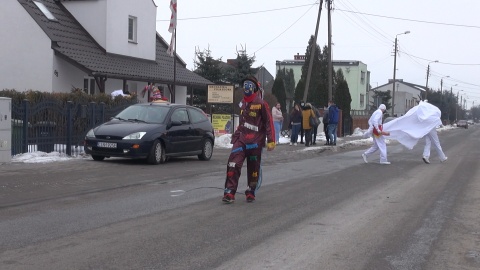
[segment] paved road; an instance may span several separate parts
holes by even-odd
[[[397,144],[388,145],[390,166],[380,165],[372,156],[370,164],[364,164],[360,156],[365,147],[316,148],[307,152],[283,144],[272,152],[265,152],[263,185],[256,202],[248,204],[240,196],[233,205],[222,205],[221,199],[226,159],[230,150],[216,149],[213,160],[205,163],[194,158],[176,159],[159,166],[151,166],[138,161],[116,159],[97,163],[89,159],[45,164],[13,164],[0,167],[0,269],[480,269],[480,173],[478,159],[480,152],[480,129],[475,126],[467,130],[459,129],[441,132],[440,139],[449,160],[441,164],[433,151],[430,165],[421,162],[421,145],[410,151]],[[247,181],[242,177],[241,186]]]

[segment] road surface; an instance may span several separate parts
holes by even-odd
[[[13,164],[0,166],[0,269],[220,269],[430,269],[434,270],[480,269],[480,128],[472,126],[468,129],[454,129],[438,133],[448,161],[441,164],[432,148],[431,165],[422,162],[423,140],[411,151],[396,143],[388,144],[390,165],[378,165],[378,155],[369,158],[370,162],[366,165],[360,156],[367,146],[319,147],[304,151],[302,146],[279,145],[274,152],[264,152],[263,169],[264,181],[254,203],[246,203],[242,194],[238,194],[235,204],[227,205],[221,202],[228,149],[216,149],[211,161],[206,162],[193,158],[179,158],[162,165],[154,166],[138,161],[115,159],[98,162],[88,159],[42,164]],[[242,174],[239,193],[244,191],[247,181]]]

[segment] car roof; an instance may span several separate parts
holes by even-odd
[[[167,102],[150,102],[148,103],[138,103],[133,105],[136,106],[151,106],[168,107],[174,107],[172,108],[179,107],[188,107],[192,108],[199,109],[199,108],[192,106],[184,104],[180,104]]]
[[[138,103],[134,105],[139,106],[157,106],[168,107],[172,107],[185,106],[181,104],[177,104],[168,102],[149,102],[147,103]]]

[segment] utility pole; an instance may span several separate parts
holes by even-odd
[[[443,78],[441,78],[441,99],[443,95]]]
[[[332,34],[331,13],[332,5],[331,5],[333,0],[327,0],[328,2],[328,57],[329,55],[328,62],[328,100],[333,100],[333,79],[332,68],[333,70],[332,63],[332,40],[331,42]]]
[[[397,47],[397,36],[395,37],[394,54],[394,62],[393,79],[392,96],[392,103],[391,116],[394,117],[394,113],[395,97],[396,76],[396,65]]]
[[[311,45],[310,54],[310,58],[305,86],[304,96],[303,97],[303,101],[306,102],[307,100],[308,93],[311,76],[312,69],[313,63],[313,59],[315,55],[315,53],[317,42],[318,32],[321,14],[323,4],[323,0],[320,0],[319,10],[317,20],[314,41]]]
[[[451,100],[450,102],[453,92],[453,86],[451,86],[451,90],[450,95],[449,94],[446,104],[447,102],[447,123],[451,124],[450,123],[450,118]]]
[[[426,87],[425,98],[424,98],[426,101],[428,94],[428,84],[430,73],[430,63],[436,63],[440,61],[437,60],[433,60],[435,61],[431,61],[428,63],[427,72],[426,83]]]
[[[428,84],[429,76],[430,68],[430,64],[428,64],[427,70],[426,85],[426,89],[425,96],[424,100],[427,100],[428,92]]]
[[[407,34],[411,33],[409,32],[411,31],[406,31],[402,33],[396,35],[395,39],[394,56],[394,64],[393,79],[392,98],[392,115],[390,116],[394,116],[395,99],[395,95],[396,77],[396,61],[398,48],[397,47],[397,39],[398,35]]]
[[[441,86],[440,91],[441,89],[440,104],[440,110],[443,111],[443,106],[444,108],[443,104],[444,100],[443,95],[444,95],[443,90],[443,78],[448,78],[451,76],[445,76],[441,78]]]
[[[463,110],[463,96],[461,96],[460,107],[461,105],[461,110]]]
[[[458,120],[457,116],[458,114],[458,97],[459,91],[457,91],[456,101],[455,108],[455,124]]]

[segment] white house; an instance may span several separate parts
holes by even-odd
[[[395,97],[394,116],[400,116],[404,115],[407,111],[418,104],[424,95],[424,93],[426,90],[425,86],[422,86],[410,83],[405,82],[401,79],[396,79],[395,92]],[[393,86],[393,80],[389,80],[389,83],[371,89],[371,91],[378,91],[383,92],[390,91],[392,94]],[[374,94],[370,93],[369,98],[370,104],[373,104],[376,108],[380,105],[378,100],[375,101]]]
[[[156,6],[153,0],[78,0],[72,1],[64,0],[4,0],[2,4],[2,16],[0,16],[0,31],[4,40],[0,46],[0,89],[14,89],[18,91],[35,90],[50,92],[69,92],[73,88],[79,88],[91,94],[100,93],[110,93],[119,89],[140,94],[141,90],[150,82],[164,86],[166,94],[173,102],[185,103],[189,87],[207,87],[211,82],[187,69],[184,61],[177,54],[175,59],[166,53],[169,44],[156,32]]]

